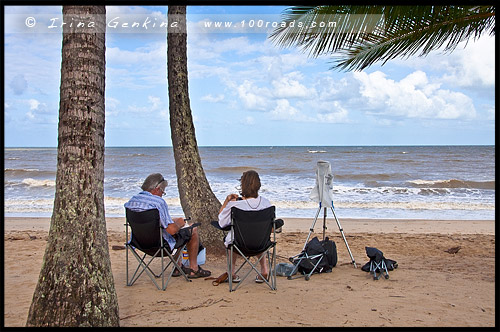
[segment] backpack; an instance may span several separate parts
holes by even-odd
[[[321,254],[323,254],[323,257],[314,272],[318,273],[322,273],[331,272],[333,267],[335,267],[337,263],[337,253],[336,246],[335,242],[331,240],[327,237],[322,241],[315,237],[305,246],[303,255],[311,256]],[[321,256],[317,258],[303,258],[300,262],[298,266],[298,271],[304,274],[309,274],[317,263]]]

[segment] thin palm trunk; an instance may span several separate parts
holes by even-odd
[[[27,326],[119,326],[118,305],[110,261],[104,209],[104,134],[105,112],[105,6],[63,6],[63,18],[65,22],[78,21],[95,23],[94,31],[84,31],[68,24],[64,26],[63,30],[57,165],[55,200],[47,244],[40,274],[29,311]]]
[[[168,6],[169,19],[178,23],[177,27],[169,29],[167,40],[168,46],[167,52],[169,104],[171,135],[173,147],[180,200],[185,216],[191,217],[193,221],[203,223],[198,229],[204,246],[214,253],[223,250],[220,232],[210,225],[210,221],[217,220],[218,212],[221,205],[212,191],[208,182],[202,165],[197,143],[190,105],[188,86],[187,51],[186,6]]]

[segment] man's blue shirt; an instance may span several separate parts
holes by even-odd
[[[124,204],[124,207],[136,212],[140,212],[154,208],[158,209],[160,218],[160,222],[163,228],[163,238],[167,241],[171,248],[173,248],[176,242],[175,240],[165,229],[168,225],[173,222],[168,210],[168,206],[164,199],[158,196],[154,195],[147,191],[143,191],[138,194],[133,196],[129,201]]]

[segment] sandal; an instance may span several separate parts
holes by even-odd
[[[264,280],[259,277],[261,276],[257,275],[255,279],[255,282],[258,283],[264,283]],[[267,281],[269,281],[268,276],[267,274],[262,274],[263,276],[266,280]]]
[[[175,270],[172,275],[172,277],[177,277],[181,276],[181,273],[180,272],[176,267]],[[185,269],[187,268],[182,265],[181,268],[184,272],[186,274],[190,273]]]
[[[199,265],[197,271],[195,271],[189,268],[186,268],[185,271],[188,277],[188,278],[193,279],[203,277],[209,277],[211,274],[211,272],[207,270],[202,269]],[[191,274],[192,273],[194,274]]]

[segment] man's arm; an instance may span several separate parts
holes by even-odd
[[[171,235],[173,235],[177,233],[186,223],[187,222],[183,219],[185,218],[173,218],[171,219],[175,222],[168,224],[168,226],[164,229]]]

